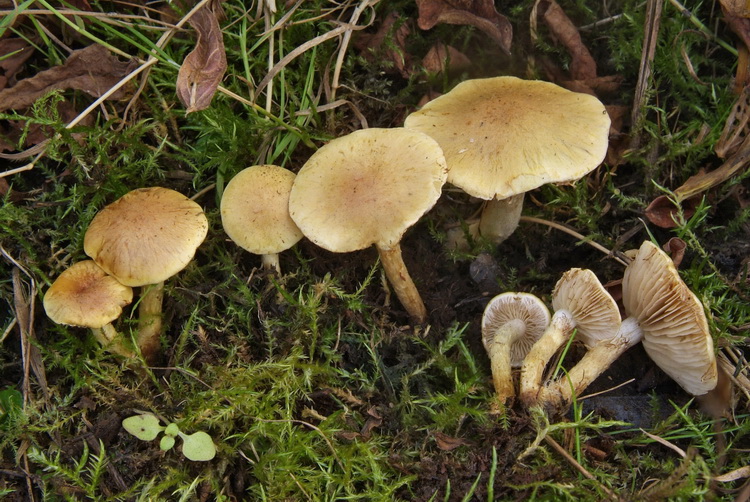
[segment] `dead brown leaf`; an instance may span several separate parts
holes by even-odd
[[[186,114],[208,108],[217,89],[222,80],[227,67],[227,63],[223,37],[216,11],[207,5],[197,11],[188,21],[197,33],[196,47],[185,58],[179,71],[176,83],[176,90],[178,97],[186,108]]]
[[[645,210],[645,217],[653,224],[664,229],[676,228],[677,224],[675,219],[681,207],[683,214],[686,219],[690,218],[694,214],[697,207],[700,202],[701,196],[696,196],[678,201],[680,207],[676,206],[674,202],[667,196],[661,195],[654,199]]]
[[[438,448],[444,451],[451,451],[461,446],[468,446],[472,444],[465,439],[453,437],[439,431],[436,431],[432,433],[435,438]]]
[[[412,31],[406,23],[397,24],[401,19],[397,12],[390,12],[383,20],[376,33],[359,33],[354,43],[355,47],[360,51],[360,55],[368,61],[372,61],[379,58],[384,58],[393,63],[394,67],[404,78],[408,78],[414,70],[411,57],[406,50],[406,40]],[[390,41],[386,44],[386,40]]]
[[[571,80],[588,80],[597,78],[596,63],[588,49],[583,42],[577,28],[555,0],[540,0],[536,4],[537,15],[541,17],[554,36],[566,49],[571,57],[570,74]]]
[[[34,48],[21,38],[7,38],[0,41],[0,90],[4,89],[15,84],[15,77],[27,59],[33,54]]]
[[[679,267],[684,257],[687,245],[686,245],[685,241],[677,237],[673,237],[666,243],[662,245],[662,249],[669,254],[672,260],[675,267]]]
[[[436,43],[431,48],[422,60],[422,65],[428,72],[436,74],[447,72],[459,72],[468,69],[472,63],[468,57],[453,47],[442,43]]]
[[[440,23],[458,25],[468,25],[476,27],[495,41],[506,54],[510,54],[513,33],[512,26],[507,18],[496,11],[493,0],[416,0],[419,12],[418,25],[420,29],[428,30]]]
[[[83,91],[95,97],[99,97],[106,92],[124,77],[130,71],[130,63],[120,61],[101,45],[95,44],[73,52],[63,65],[59,65],[22,80],[12,87],[0,91],[0,111],[11,109],[24,109],[34,103],[38,98],[55,89],[75,89]],[[120,99],[126,96],[128,91],[121,89],[112,95],[110,99]]]

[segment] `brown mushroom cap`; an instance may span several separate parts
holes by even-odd
[[[522,335],[516,338],[512,343],[510,351],[511,367],[520,367],[526,355],[537,340],[542,336],[550,321],[550,312],[541,300],[532,294],[508,292],[496,296],[489,302],[484,311],[482,322],[482,338],[486,351],[492,345],[496,333],[509,323],[521,321],[523,330]]]
[[[578,338],[589,348],[600,341],[612,338],[617,332],[621,322],[621,317],[616,302],[606,290],[592,271],[587,269],[574,268],[565,272],[554,288],[552,303],[554,310],[566,310],[571,313],[576,325]]]
[[[634,260],[626,269],[623,281],[623,301],[626,313],[636,319],[643,332],[643,345],[650,358],[686,391],[694,395],[703,395],[716,386],[718,376],[713,344],[702,303],[689,289],[681,279],[671,259],[653,243],[645,241],[641,246]]]
[[[406,230],[437,202],[446,178],[446,164],[441,150],[435,140],[420,132],[402,128],[382,129],[372,128],[357,131],[330,141],[311,156],[296,176],[289,199],[289,209],[292,218],[306,237],[319,246],[334,252],[351,252],[375,244],[387,250],[397,245]]]
[[[74,264],[63,272],[53,283],[47,291],[44,297],[43,304],[48,317],[56,323],[74,326],[94,328],[101,328],[116,319],[121,315],[123,307],[131,303],[133,298],[133,293],[131,288],[122,284],[103,270],[92,260],[85,260]]]
[[[295,178],[294,173],[282,167],[274,165],[258,165],[249,167],[239,172],[227,185],[223,193],[220,206],[222,224],[227,235],[242,248],[252,253],[261,255],[279,253],[290,248],[304,236],[289,215],[289,194]]]
[[[548,82],[523,80],[513,77],[497,77],[464,81],[449,92],[429,102],[421,109],[409,115],[404,123],[406,127],[421,131],[435,138],[443,149],[449,169],[448,181],[473,196],[485,199],[503,199],[526,192],[547,183],[576,180],[597,167],[603,160],[607,150],[610,119],[602,103],[593,96],[570,91]]]
[[[93,219],[84,237],[84,250],[101,268],[124,284],[130,286],[140,286],[159,283],[174,275],[185,267],[192,259],[198,247],[207,235],[208,223],[205,215],[198,204],[176,191],[159,187],[135,189],[100,211]]]

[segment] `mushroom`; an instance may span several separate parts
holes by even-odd
[[[552,304],[555,311],[548,327],[542,336],[531,348],[523,363],[520,382],[520,398],[527,406],[535,404],[542,386],[542,380],[544,369],[556,351],[568,340],[576,328],[579,337],[588,345],[594,340],[611,338],[619,328],[621,319],[617,304],[605,289],[592,271],[587,269],[574,268],[565,272],[554,288]]]
[[[240,171],[227,185],[223,193],[220,205],[221,218],[223,227],[228,236],[238,245],[249,252],[262,255],[262,266],[267,269],[274,269],[280,274],[279,253],[288,249],[298,242],[304,236],[289,215],[289,194],[295,178],[294,173],[282,167],[274,165],[255,165]]]
[[[607,340],[599,340],[568,373],[567,377],[562,377],[543,392],[542,402],[554,404],[569,403],[574,392],[579,394],[626,350],[641,340],[650,358],[687,392],[697,396],[705,394],[716,386],[718,377],[713,345],[702,304],[681,279],[671,259],[660,249],[649,241],[645,241],[625,271],[622,287],[624,308],[627,316],[614,337]]]
[[[525,356],[547,327],[550,321],[550,313],[542,301],[532,294],[524,293],[507,292],[494,297],[485,308],[482,320],[482,341],[490,359],[493,381],[498,401],[503,403],[515,395],[510,368],[520,367]]]
[[[161,316],[164,281],[187,266],[207,234],[208,226],[207,218],[198,204],[176,191],[159,187],[153,187],[133,190],[100,211],[93,219],[84,237],[84,250],[102,269],[124,285],[143,288],[139,306],[139,325],[137,343],[145,359],[150,360],[157,352],[161,327]]]
[[[406,230],[438,201],[446,176],[446,164],[440,147],[432,138],[418,131],[401,128],[385,129],[374,128],[356,131],[345,136],[334,139],[314,153],[299,171],[292,187],[289,202],[290,215],[305,236],[317,245],[333,252],[352,252],[374,244],[377,248],[384,271],[403,307],[419,323],[426,321],[427,311],[402,259],[400,241]]]
[[[435,138],[443,149],[449,169],[448,181],[473,196],[487,200],[479,221],[471,224],[469,230],[473,237],[481,236],[498,244],[506,239],[517,227],[522,208],[524,193],[547,183],[567,182],[577,180],[597,167],[603,160],[607,150],[610,119],[602,103],[593,96],[569,91],[549,82],[524,80],[513,77],[496,77],[463,81],[449,92],[433,100],[406,118],[404,126],[421,131]]]
[[[90,328],[94,336],[107,350],[131,358],[134,353],[123,344],[120,336],[111,323],[121,315],[123,307],[131,303],[133,298],[132,288],[125,286],[109,275],[91,260],[85,260],[72,265],[57,278],[46,292],[43,301],[43,306],[48,317],[57,324]]]

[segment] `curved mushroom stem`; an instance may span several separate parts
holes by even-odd
[[[383,268],[387,277],[402,305],[409,314],[420,324],[426,322],[427,314],[426,308],[413,282],[403,261],[400,245],[398,243],[388,250],[376,244],[377,248]]]
[[[531,406],[537,403],[542,385],[543,374],[546,366],[555,353],[570,337],[576,325],[575,321],[570,312],[566,310],[558,310],[554,314],[548,327],[540,339],[536,341],[524,360],[522,367],[520,381],[520,398],[525,405]]]
[[[515,230],[518,226],[523,206],[524,194],[523,193],[500,200],[494,198],[487,201],[481,215],[478,229],[481,236],[497,244],[499,244],[508,238]]]
[[[279,258],[279,253],[274,253],[270,254],[266,254],[262,255],[262,268],[269,270],[274,269],[277,273],[277,274],[281,275],[280,263]]]
[[[640,342],[643,336],[643,332],[638,324],[636,319],[631,317],[624,320],[615,336],[608,340],[600,342],[588,351],[584,356],[567,374],[562,376],[547,388],[542,389],[540,396],[540,401],[543,405],[556,407],[567,406],[572,402],[573,395],[579,395],[619,357],[628,349]]]
[[[526,328],[526,324],[521,319],[513,319],[503,325],[494,335],[491,342],[487,347],[488,354],[490,359],[491,369],[497,400],[503,404],[510,398],[515,396],[515,391],[512,380],[511,367],[511,346],[514,341],[523,334]]]
[[[116,330],[112,324],[108,323],[100,328],[91,328],[92,333],[94,336],[105,349],[113,353],[129,358],[134,357],[134,353],[122,343],[121,335]]]
[[[138,333],[136,338],[136,342],[144,358],[147,362],[151,362],[158,352],[162,323],[162,309],[164,286],[164,282],[142,287],[142,296],[139,303],[139,314]]]

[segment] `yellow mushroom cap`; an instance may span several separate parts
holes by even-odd
[[[133,293],[131,288],[122,284],[103,270],[92,260],[85,260],[74,264],[63,272],[53,283],[44,296],[43,305],[48,316],[54,323],[83,327],[100,328],[116,319],[121,315],[123,307],[131,303],[133,298]]]
[[[489,353],[489,346],[493,343],[495,334],[508,322],[521,321],[524,327],[523,332],[512,344],[510,349],[511,367],[520,367],[524,359],[534,344],[543,334],[550,322],[551,317],[549,311],[543,302],[536,296],[528,293],[506,292],[494,297],[485,308],[482,320],[482,327],[483,345]]]
[[[433,100],[406,118],[405,126],[425,133],[435,138],[442,148],[449,168],[448,181],[473,196],[485,199],[503,199],[526,192],[547,183],[577,180],[598,166],[604,158],[607,150],[610,119],[602,103],[593,96],[570,91],[551,83],[510,77],[465,80],[449,92]]]
[[[223,193],[220,208],[222,224],[227,235],[242,248],[254,254],[270,254],[279,253],[291,247],[304,236],[289,215],[289,196],[295,177],[294,173],[282,167],[273,165],[258,165],[249,167],[239,172],[227,185]]]
[[[575,321],[578,337],[589,349],[601,341],[609,340],[616,335],[621,323],[621,317],[616,302],[606,290],[592,271],[587,269],[573,268],[565,272],[554,288],[552,304],[555,310],[566,310],[570,312]]]
[[[689,289],[681,279],[670,257],[650,241],[644,241],[635,258],[625,271],[623,282],[623,301],[626,313],[636,319],[643,332],[643,345],[650,358],[686,391],[694,395],[704,395],[716,386],[718,376],[713,344],[702,303]]]
[[[350,252],[376,244],[386,250],[398,244],[404,232],[437,202],[446,179],[446,164],[441,150],[435,140],[420,132],[403,128],[381,129],[373,128],[357,131],[330,141],[311,156],[296,176],[289,199],[290,215],[306,237],[319,246],[334,252]]]
[[[192,259],[198,247],[206,237],[208,228],[207,218],[198,204],[176,191],[159,187],[135,189],[100,211],[93,219],[84,237],[84,250],[100,267],[127,286],[138,286],[159,283],[174,275],[185,267]]]

